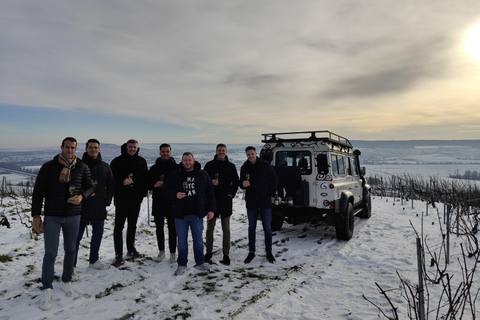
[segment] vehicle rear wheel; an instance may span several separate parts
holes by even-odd
[[[271,227],[272,231],[277,231],[281,229],[283,225],[284,220],[284,216],[280,212],[276,212],[272,210],[272,218]]]
[[[350,202],[347,207],[346,212],[343,213],[343,218],[339,225],[336,226],[336,237],[341,240],[349,240],[352,238],[354,230],[354,221],[353,206]]]
[[[362,218],[363,218],[367,219],[371,217],[371,194],[369,191],[367,198],[364,203],[363,206],[362,210],[359,216]]]

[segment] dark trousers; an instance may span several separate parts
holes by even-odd
[[[169,253],[176,253],[177,241],[177,237],[175,227],[175,219],[169,216],[165,217],[159,215],[155,215],[156,234],[158,247],[160,251],[165,251],[165,239],[164,230],[165,220],[167,220],[168,233],[169,237],[168,241],[169,243]]]
[[[135,244],[136,226],[139,214],[141,203],[130,201],[132,202],[127,202],[116,205],[115,212],[114,239],[115,254],[123,254],[123,231],[126,220],[127,222],[127,234],[126,239],[127,251],[129,252],[135,250]]]

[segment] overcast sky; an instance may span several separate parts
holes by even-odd
[[[480,61],[468,55],[464,48],[467,33],[480,24],[480,1],[404,0],[321,0],[256,0],[166,1],[94,0],[90,1],[0,0],[0,147],[50,146],[59,144],[65,136],[75,136],[80,142],[95,137],[101,141],[120,144],[131,138],[146,142],[191,142],[260,143],[261,133],[312,130],[328,130],[354,140],[480,139]]]

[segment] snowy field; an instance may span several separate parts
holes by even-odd
[[[426,203],[416,202],[402,205],[391,198],[373,198],[371,219],[355,218],[355,236],[348,242],[336,240],[334,228],[319,224],[284,225],[282,230],[274,233],[274,253],[278,262],[270,265],[265,258],[261,226],[257,226],[257,257],[248,265],[242,263],[248,252],[246,212],[241,194],[234,200],[234,212],[231,223],[232,233],[231,266],[221,265],[221,227],[217,224],[213,261],[210,273],[202,273],[193,268],[193,252],[190,244],[188,271],[182,276],[173,276],[176,265],[166,260],[159,263],[152,259],[158,254],[153,224],[148,224],[147,199],[143,204],[139,221],[136,247],[146,258],[136,261],[128,260],[124,266],[103,271],[88,270],[89,238],[82,239],[77,270],[80,279],[73,286],[82,296],[74,301],[58,289],[62,267],[63,251],[61,246],[57,260],[53,296],[54,301],[52,310],[42,311],[38,308],[41,299],[40,280],[43,251],[43,235],[37,240],[31,239],[29,229],[22,225],[17,212],[22,216],[29,215],[29,207],[23,199],[5,198],[2,210],[11,223],[11,229],[0,225],[0,254],[12,257],[11,261],[0,263],[0,316],[2,320],[23,319],[252,319],[385,319],[376,307],[367,301],[364,296],[391,315],[387,302],[377,289],[376,282],[386,291],[398,309],[399,319],[407,319],[407,301],[401,297],[402,291],[397,273],[414,285],[418,284],[415,235],[411,223],[419,230]],[[424,234],[431,247],[439,247],[443,225],[439,223],[436,210],[443,216],[443,209],[429,208],[430,215],[424,217]],[[111,264],[114,258],[113,237],[113,207],[111,205],[99,259]],[[453,282],[462,280],[458,259],[463,237],[452,237],[451,262],[446,271],[453,273]],[[430,309],[436,307],[442,287],[429,284]],[[480,308],[480,303],[476,301],[476,309]]]

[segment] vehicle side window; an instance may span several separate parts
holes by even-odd
[[[352,174],[351,160],[352,159],[348,157],[344,160],[346,160],[346,174],[351,176]]]
[[[327,155],[322,153],[317,155],[317,165],[318,173],[322,175],[324,175],[328,174],[329,170]]]
[[[310,151],[280,151],[276,153],[275,161],[275,165],[280,167],[284,166],[289,167],[300,167],[301,174],[306,175],[312,173],[312,162],[311,155]]]
[[[354,176],[359,175],[357,168],[357,167],[356,159],[355,158],[351,158],[352,164],[352,171]]]
[[[338,175],[345,175],[345,168],[344,161],[344,157],[340,155],[334,155],[333,153],[331,157],[332,161],[332,170],[333,174]]]

